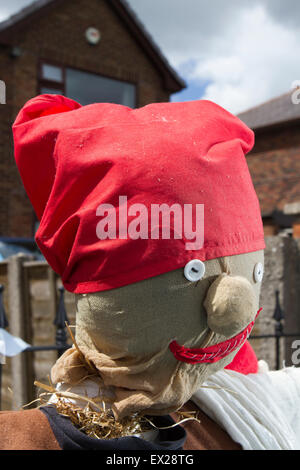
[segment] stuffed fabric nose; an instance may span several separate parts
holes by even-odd
[[[204,302],[204,306],[207,313],[207,321],[208,327],[214,332],[229,337],[233,336],[241,331],[254,319],[255,313],[255,293],[253,288],[249,281],[245,278],[240,276],[231,276],[224,273],[217,278],[210,287]]]

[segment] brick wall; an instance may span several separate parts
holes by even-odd
[[[9,54],[9,48],[3,46],[0,50],[0,78],[7,83],[8,103],[0,107],[0,130],[1,134],[0,173],[0,236],[31,237],[33,217],[32,209],[19,178],[13,158],[13,145],[11,135],[11,125],[17,113],[27,100],[38,94],[38,84],[37,77],[39,60],[42,59],[121,80],[129,81],[137,84],[137,106],[143,106],[152,102],[169,101],[170,92],[164,88],[162,76],[120,19],[105,0],[68,0],[60,3],[59,7],[50,9],[46,15],[41,15],[25,27],[22,31],[13,33],[11,41],[22,49],[21,57],[12,59]],[[101,31],[102,37],[100,44],[93,47],[87,43],[84,34],[86,29],[91,26],[96,27]]]
[[[270,213],[276,209],[283,210],[285,204],[300,201],[300,139],[299,124],[292,124],[281,129],[275,128],[257,132],[254,150],[248,155],[247,160],[249,168],[260,203],[263,214]]]

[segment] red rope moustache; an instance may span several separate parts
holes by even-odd
[[[244,344],[248,338],[253,328],[255,321],[262,310],[262,308],[260,308],[257,313],[255,319],[241,332],[232,338],[220,343],[204,348],[187,348],[178,344],[175,340],[170,343],[169,348],[177,360],[191,364],[206,363],[213,363],[217,362]]]

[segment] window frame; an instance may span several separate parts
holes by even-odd
[[[41,94],[41,91],[42,87],[46,87],[56,89],[61,92],[65,95],[65,88],[66,78],[65,67],[62,65],[53,61],[49,60],[40,60],[39,62],[38,73],[38,93]],[[62,71],[62,81],[58,82],[54,80],[45,79],[43,76],[43,65],[50,65],[61,69]]]
[[[51,60],[45,59],[40,59],[38,69],[38,94],[41,94],[42,87],[46,87],[56,89],[62,92],[65,97],[66,89],[66,69],[72,69],[76,71],[88,73],[95,75],[101,78],[104,78],[118,82],[121,82],[135,86],[134,105],[132,109],[138,108],[138,95],[139,97],[138,88],[138,82],[113,77],[109,75],[97,73],[93,71],[78,67],[74,67]],[[62,69],[63,82],[60,82],[49,80],[44,79],[42,72],[44,64],[54,66]]]

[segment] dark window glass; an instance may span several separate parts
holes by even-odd
[[[72,69],[66,69],[66,96],[84,105],[100,102],[108,102],[120,104],[134,108],[136,104],[135,101],[135,85],[129,83],[116,80],[81,71]]]

